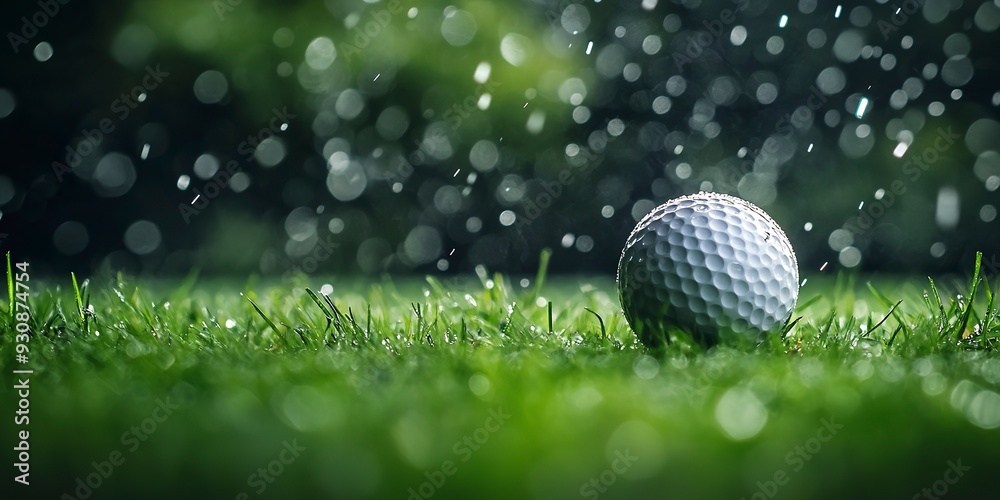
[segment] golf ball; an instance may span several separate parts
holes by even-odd
[[[670,341],[673,335],[682,332],[705,344],[712,344],[730,337],[755,339],[787,323],[797,299],[799,286],[797,263],[793,249],[783,230],[762,209],[742,199],[724,194],[703,192],[673,199],[655,208],[640,221],[627,240],[618,268],[618,290],[625,317],[641,341],[650,346]]]

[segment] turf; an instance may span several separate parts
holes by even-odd
[[[62,278],[31,283],[31,487],[8,483],[18,498],[121,498],[762,498],[995,498],[1000,444],[1000,314],[994,301],[997,277],[985,276],[977,261],[965,280],[813,276],[803,288],[793,325],[759,345],[704,348],[682,341],[654,350],[638,344],[621,314],[613,281],[607,278],[512,278],[484,273],[462,280],[384,278],[375,284],[359,280],[299,277],[290,283],[246,282],[242,286],[192,276],[181,282]],[[2,321],[3,400],[15,402],[12,321]],[[7,450],[16,445],[9,415],[0,425]],[[324,281],[334,286],[328,296],[318,293]]]

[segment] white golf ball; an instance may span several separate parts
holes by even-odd
[[[760,208],[742,199],[724,194],[702,192],[671,200],[657,207],[640,221],[627,240],[618,268],[618,289],[625,317],[641,341],[648,345],[663,344],[681,332],[702,343],[713,344],[728,337],[754,339],[783,326],[791,315],[798,296],[799,284],[797,262],[792,246],[782,229]]]

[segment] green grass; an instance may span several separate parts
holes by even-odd
[[[1000,318],[995,302],[996,277],[982,276],[978,263],[964,282],[811,276],[801,293],[794,324],[759,346],[705,348],[680,342],[654,350],[638,344],[620,312],[613,281],[602,278],[532,277],[528,281],[484,274],[459,281],[384,279],[378,282],[298,277],[293,283],[217,282],[192,276],[181,282],[137,282],[118,277],[99,284],[70,278],[31,284],[31,489],[38,498],[75,498],[76,480],[99,470],[109,472],[89,498],[406,498],[424,482],[444,479],[434,498],[770,498],[912,498],[946,477],[949,497],[995,498],[1000,445]],[[12,322],[3,321],[2,358],[8,377],[14,359]],[[0,391],[11,415],[17,399],[11,382]],[[282,449],[294,442],[305,450],[281,465]],[[4,444],[14,445],[10,415],[2,415]],[[280,473],[269,482],[251,476],[269,465]],[[958,462],[969,468],[960,478],[945,471]],[[329,297],[317,293],[323,281],[335,285]],[[509,415],[500,425],[490,415]],[[109,458],[122,459],[109,470]]]

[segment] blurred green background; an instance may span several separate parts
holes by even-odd
[[[873,3],[854,7],[808,1],[671,2],[473,1],[223,1],[69,2],[50,15],[37,2],[7,2],[1,8],[9,46],[0,52],[0,139],[5,157],[0,172],[0,245],[31,258],[39,272],[123,270],[142,275],[184,274],[192,268],[223,274],[467,272],[478,266],[509,272],[532,272],[543,247],[554,247],[553,271],[612,274],[625,236],[644,213],[671,197],[704,189],[736,194],[764,207],[787,230],[804,268],[937,272],[956,270],[981,249],[990,261],[1000,241],[996,218],[1000,172],[996,38],[1000,15],[996,2]]]

